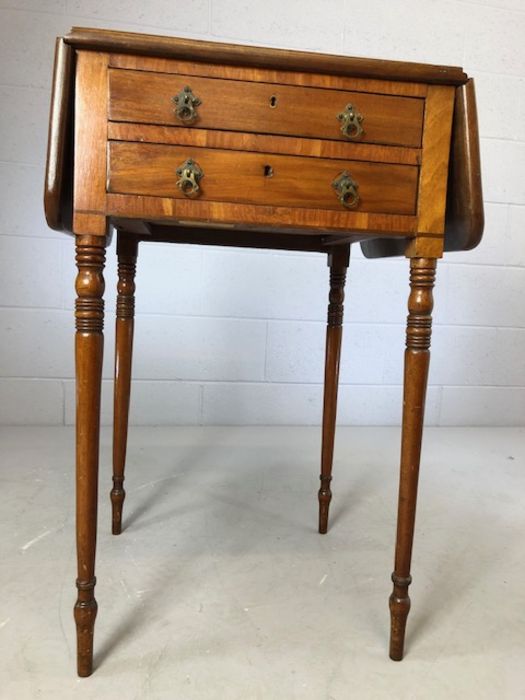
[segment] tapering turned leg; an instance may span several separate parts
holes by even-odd
[[[134,307],[135,277],[138,242],[134,236],[119,232],[117,239],[118,274],[116,314],[116,336],[114,382],[113,462],[113,487],[110,494],[112,506],[112,532],[115,536],[121,533],[123,504],[125,497],[125,491],[123,487],[126,455],[131,378],[134,320]]]
[[[408,588],[411,582],[410,570],[414,530],[425,399],[429,364],[433,300],[432,292],[435,280],[436,260],[428,258],[412,258],[410,262],[410,293],[408,303],[409,314],[407,321],[404,379],[403,418],[397,532],[394,571],[392,575],[393,589],[389,602],[391,617],[390,659],[401,660],[403,656],[406,622],[410,607]]]
[[[325,371],[323,411],[320,487],[318,494],[319,506],[319,533],[323,534],[327,533],[329,507],[332,496],[330,488],[333,458],[336,420],[339,371],[342,331],[344,294],[344,289],[349,261],[350,246],[340,246],[328,254],[328,264],[330,268],[330,286],[326,338]]]
[[[103,350],[104,287],[103,270],[105,259],[105,237],[83,235],[77,236],[76,259],[78,271],[76,282],[77,297],[75,311],[76,326],[75,349],[76,377],[76,530],[78,577],[76,582],[78,594],[74,610],[77,633],[77,667],[79,676],[89,676],[92,672],[94,623],[97,612],[97,604],[94,594],[95,582],[95,561],[97,516],[99,437],[100,402]]]

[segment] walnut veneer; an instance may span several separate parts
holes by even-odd
[[[48,225],[75,235],[78,274],[76,282],[77,502],[78,596],[74,611],[77,628],[79,676],[91,675],[93,667],[93,634],[97,605],[94,594],[100,404],[103,343],[105,250],[113,229],[117,230],[118,282],[115,365],[112,532],[121,533],[132,356],[136,259],[140,242],[155,241],[315,251],[328,255],[329,288],[319,501],[319,533],[327,532],[330,501],[345,282],[351,244],[359,241],[366,256],[406,255],[410,263],[398,524],[392,596],[390,657],[401,660],[410,601],[408,593],[431,329],[432,293],[437,261],[445,251],[473,248],[481,238],[483,223],[477,125],[473,81],[459,68],[294,52],[91,29],[76,28],[57,40],[44,200]]]

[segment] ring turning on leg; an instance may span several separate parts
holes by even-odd
[[[393,660],[401,660],[403,656],[406,622],[410,607],[408,588],[411,582],[410,571],[415,519],[425,400],[429,365],[433,299],[432,291],[435,279],[436,259],[412,258],[410,262],[410,291],[408,306],[404,377],[403,418],[396,546],[395,557],[395,567],[392,579],[394,586],[389,601],[391,617],[390,656]]]
[[[76,280],[77,296],[75,310],[76,327],[75,346],[76,380],[76,530],[78,575],[76,583],[78,592],[74,613],[77,631],[77,668],[79,676],[88,676],[92,673],[94,625],[98,607],[94,595],[95,581],[95,561],[97,518],[99,438],[100,401],[103,351],[104,287],[103,270],[105,259],[105,238],[99,236],[77,235],[76,258],[78,272]]]

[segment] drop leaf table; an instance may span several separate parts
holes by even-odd
[[[76,27],[57,41],[50,119],[44,201],[48,226],[74,235],[76,250],[76,476],[77,600],[75,606],[78,675],[89,676],[93,669],[93,636],[96,613],[95,586],[100,401],[103,343],[105,249],[114,229],[117,233],[118,277],[117,287],[112,510],[112,532],[121,533],[134,317],[134,281],[138,244],[149,241],[325,252],[329,268],[329,284],[319,506],[319,533],[327,532],[342,328],[344,288],[351,244],[359,242],[366,258],[406,255],[410,265],[398,520],[391,611],[390,658],[401,660],[410,601],[408,594],[431,330],[432,293],[437,261],[445,251],[468,250],[479,243],[484,227],[474,84],[460,68],[297,52]]]

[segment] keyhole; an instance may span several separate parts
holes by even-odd
[[[264,168],[264,176],[267,177],[272,177],[273,175],[273,170],[272,166],[268,165],[265,165]]]
[[[270,98],[270,106],[271,108],[275,108],[277,105],[277,97],[276,95],[272,95]]]

